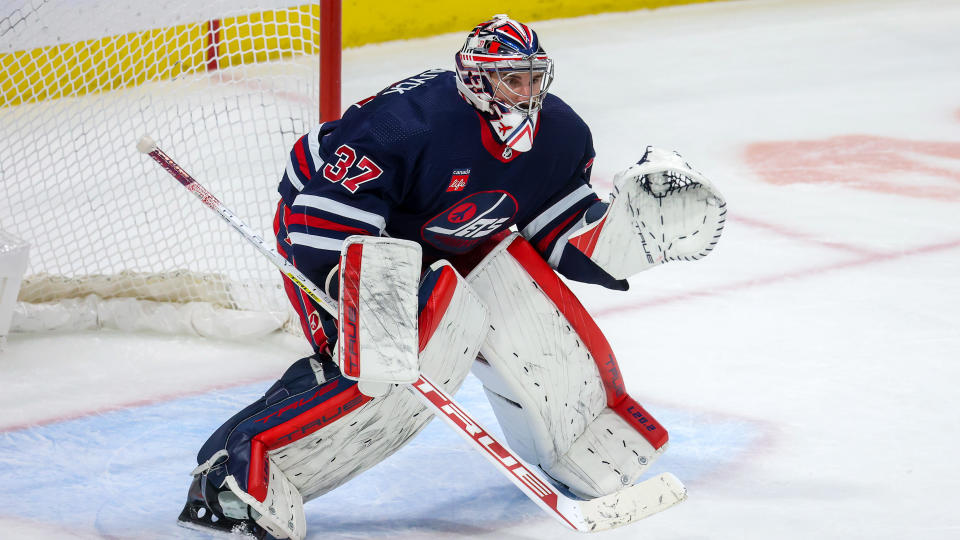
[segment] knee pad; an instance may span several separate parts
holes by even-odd
[[[642,471],[666,449],[667,431],[627,394],[616,360],[604,336],[574,295],[526,240],[516,234],[504,240],[467,277],[490,311],[490,328],[473,371],[481,381],[510,446],[525,460],[538,464],[547,473],[579,495],[592,498],[612,493],[636,482]]]

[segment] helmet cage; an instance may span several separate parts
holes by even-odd
[[[490,20],[480,24],[471,32],[462,48],[456,55],[457,85],[464,97],[479,110],[487,113],[495,119],[514,114],[530,117],[538,112],[553,79],[553,62],[543,49],[535,32],[525,25],[511,19],[505,15],[496,15]]]
[[[491,103],[497,106],[501,113],[517,112],[526,115],[532,114],[539,110],[553,80],[554,72],[553,61],[543,54],[520,59],[501,59],[486,62],[482,61],[477,63],[477,68],[482,78],[485,93],[491,97]]]

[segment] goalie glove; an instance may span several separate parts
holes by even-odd
[[[725,222],[726,204],[722,195],[702,174],[696,171],[678,154],[648,146],[642,160],[615,175],[610,203],[603,217],[571,235],[568,242],[615,279],[622,279],[668,261],[701,259],[711,251],[719,239]]]

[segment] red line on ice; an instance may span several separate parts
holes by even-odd
[[[261,382],[268,384],[276,378],[275,375],[266,375],[259,377],[242,379],[226,383],[204,387],[193,390],[160,395],[153,397],[110,405],[96,408],[91,410],[79,411],[67,414],[4,426],[0,426],[0,434],[69,421],[95,415],[103,414],[131,408],[147,406],[174,400],[201,395],[208,393]]]
[[[921,141],[871,135],[851,134],[816,140],[765,141],[748,144],[744,151],[745,160],[759,177],[770,184],[779,185],[798,183],[823,183],[888,194],[952,202],[960,200],[960,172],[957,167],[960,156],[960,142],[946,141]],[[935,165],[927,162],[934,158],[941,164]]]
[[[874,252],[858,247],[836,242],[823,241],[778,225],[751,218],[737,217],[733,220],[743,224],[768,230],[787,237],[861,255],[859,258],[783,273],[755,278],[683,293],[590,311],[595,317],[599,317],[638,310],[683,301],[709,297],[730,292],[823,274],[832,271],[864,266],[960,247],[960,239],[923,246],[904,251],[884,253]],[[261,381],[268,382],[275,378],[269,375],[263,377],[249,378],[184,392],[169,394],[102,407],[96,409],[0,427],[0,434],[29,428],[42,426],[135,407],[141,407],[246,385]]]
[[[788,238],[825,247],[862,255],[879,255],[880,253],[869,249],[839,242],[829,241],[825,241],[800,232],[789,229],[781,225],[765,222],[758,219],[746,217],[738,214],[729,216],[728,220],[752,227],[766,230]]]
[[[918,247],[906,251],[869,254],[859,258],[794,271],[755,278],[683,293],[600,309],[592,312],[595,317],[599,317],[653,307],[658,307],[666,304],[709,297],[740,290],[819,275],[833,271],[892,261],[923,254],[943,251],[960,247],[960,238],[950,241]]]

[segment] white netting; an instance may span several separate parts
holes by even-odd
[[[178,302],[201,301],[236,310],[286,312],[279,273],[236,233],[134,147],[140,135],[148,135],[253,228],[269,238],[278,197],[276,190],[290,146],[318,120],[318,72],[319,8],[304,2],[271,0],[194,2],[165,0],[116,2],[19,0],[0,5],[0,227],[32,245],[21,301],[43,302],[92,294]]]

